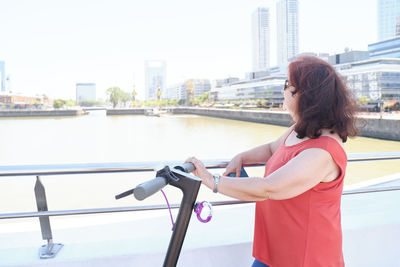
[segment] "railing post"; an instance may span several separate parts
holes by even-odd
[[[59,243],[53,243],[52,237],[52,233],[49,218],[49,216],[40,216],[39,219],[41,230],[43,240],[47,240],[47,245],[42,245],[39,250],[39,255],[41,259],[46,259],[55,257],[63,245]],[[48,211],[46,198],[45,189],[41,181],[39,176],[36,176],[36,181],[34,189],[36,200],[37,208],[39,212],[44,211]]]

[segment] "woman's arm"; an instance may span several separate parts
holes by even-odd
[[[338,167],[328,152],[322,149],[315,148],[305,150],[298,155],[283,166],[265,178],[252,177],[250,178],[232,178],[224,176],[221,177],[218,186],[218,192],[241,200],[252,201],[261,201],[267,199],[273,199],[278,200],[291,198],[301,194],[310,189],[328,177],[337,177],[340,172]],[[214,186],[214,180],[212,174],[205,169],[203,163],[195,158],[190,158],[187,162],[192,162],[196,167],[194,174],[202,179],[202,182],[212,190]]]
[[[288,129],[277,139],[273,141],[263,145],[254,148],[238,154],[229,162],[223,175],[227,175],[230,173],[235,172],[237,177],[240,177],[240,172],[242,165],[249,164],[265,164],[268,160],[275,152],[284,141],[291,131],[293,126]]]

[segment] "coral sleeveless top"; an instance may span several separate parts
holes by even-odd
[[[341,145],[333,138],[326,136],[321,136],[316,139],[309,139],[292,146],[287,146],[283,143],[267,162],[265,169],[265,177],[281,167],[304,150],[311,148],[320,148],[328,151],[340,170],[339,176],[333,181],[319,184],[298,196],[284,200],[265,200],[256,202],[254,239],[253,248],[253,257],[272,267],[333,267],[344,266],[342,247],[341,213],[340,208],[343,183],[347,162],[347,156]]]

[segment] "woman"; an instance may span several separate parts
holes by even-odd
[[[289,112],[295,123],[281,136],[276,140],[236,155],[227,166],[224,176],[214,175],[207,171],[202,162],[193,157],[187,160],[196,166],[194,174],[202,179],[202,183],[217,192],[242,200],[256,201],[254,240],[253,245],[254,266],[286,267],[343,266],[341,219],[340,204],[347,159],[343,146],[349,136],[354,136],[358,133],[355,127],[354,106],[350,93],[332,66],[319,58],[308,56],[302,56],[289,64],[288,77],[283,90],[284,98],[284,106]],[[266,161],[264,178],[253,177],[245,179],[233,179],[225,176],[234,171],[238,177],[242,165]]]

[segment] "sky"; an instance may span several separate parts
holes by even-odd
[[[148,0],[144,1],[134,0],[0,0],[0,60],[5,61],[10,90],[28,95],[43,94],[53,98],[75,99],[75,83],[96,83],[98,97],[105,99],[106,88],[117,86],[127,92],[131,92],[135,86],[139,99],[144,99],[144,60],[165,60],[167,64],[167,85],[173,85],[190,78],[215,80],[230,77],[244,78],[246,72],[250,72],[252,67],[251,34],[251,15],[257,7],[266,7],[270,9],[271,17],[271,51],[270,55],[272,66],[276,61],[276,0]],[[377,41],[377,0],[299,0],[299,52],[315,52],[338,53],[343,52],[346,47],[353,50],[367,50],[367,45]]]

